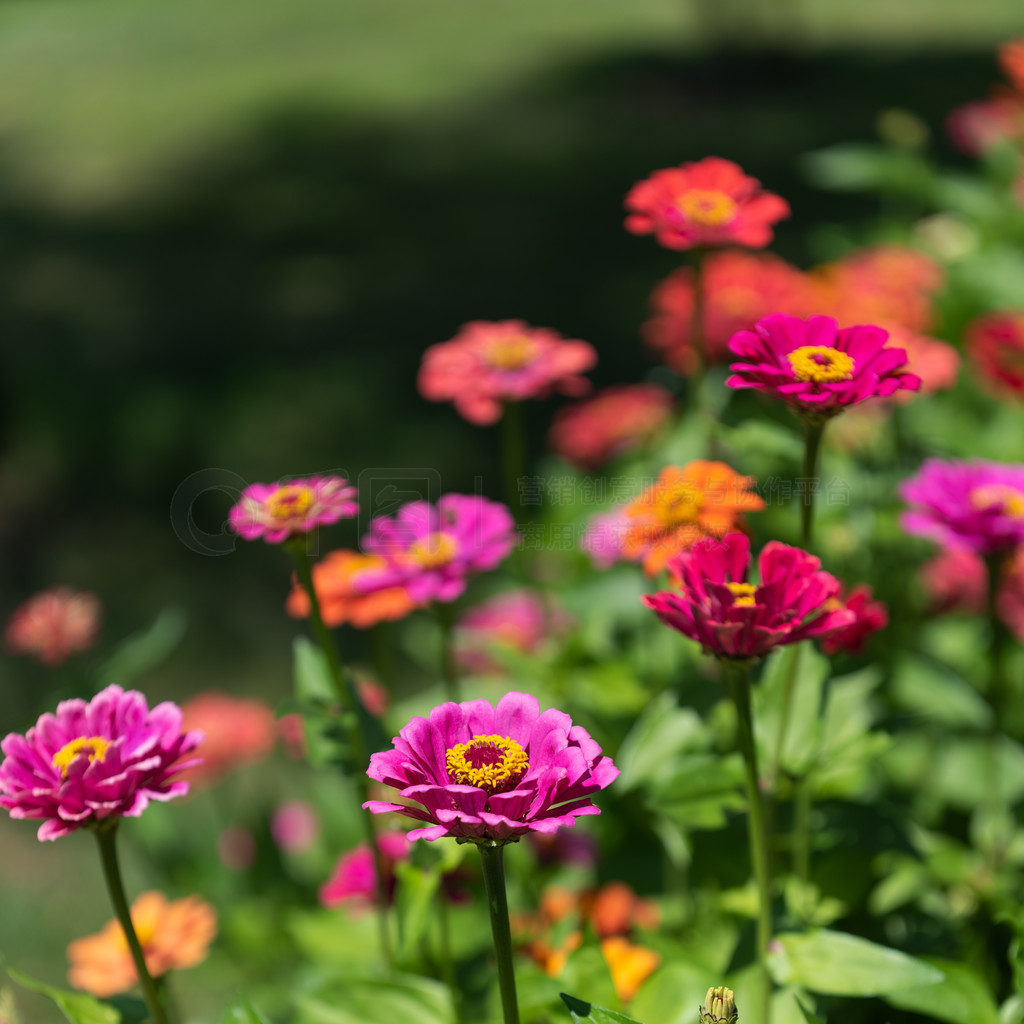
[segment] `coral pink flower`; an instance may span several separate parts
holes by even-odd
[[[310,848],[320,835],[320,822],[315,810],[309,803],[301,800],[287,801],[276,808],[271,818],[270,825],[271,834],[276,844],[283,850],[294,853],[300,853]]]
[[[984,560],[972,551],[961,548],[949,548],[941,551],[920,568],[920,580],[929,600],[929,610],[935,614],[955,611],[976,614],[984,613],[988,599],[988,572]]]
[[[826,604],[829,610],[844,608],[855,615],[854,621],[847,627],[822,640],[822,649],[829,657],[841,651],[858,652],[862,650],[865,640],[874,633],[886,627],[889,621],[887,606],[882,602],[873,599],[872,588],[864,583],[852,588],[847,594],[838,596]]]
[[[820,568],[820,560],[804,551],[772,540],[763,548],[758,559],[761,584],[749,583],[750,554],[749,541],[744,534],[730,533],[721,540],[706,538],[670,561],[669,568],[680,589],[680,594],[666,591],[643,597],[643,602],[657,614],[661,621],[701,644],[706,653],[722,658],[742,660],[762,657],[777,646],[812,639],[825,639],[855,623],[855,613],[844,608],[829,610],[828,601],[839,593],[839,581]]]
[[[549,435],[549,443],[554,451],[565,460],[585,471],[595,470],[614,457],[634,449],[651,440],[670,418],[673,403],[671,395],[664,389],[654,384],[635,384],[607,388],[587,399],[559,410],[556,414]]]
[[[339,856],[329,879],[320,887],[319,894],[320,903],[328,909],[348,905],[354,909],[368,909],[374,902],[377,880],[375,864],[370,848],[365,842]],[[390,902],[395,886],[394,864],[410,859],[410,844],[405,834],[398,832],[384,832],[377,837],[377,844],[382,857],[385,874],[385,887]]]
[[[1024,36],[1007,42],[1000,45],[997,50],[998,60],[1001,68],[1016,89],[1024,91]]]
[[[231,770],[263,760],[272,751],[276,741],[277,729],[273,710],[259,699],[236,697],[217,691],[209,691],[190,699],[182,706],[183,726],[186,730],[197,730],[202,739],[197,751],[201,762],[181,775],[197,786],[208,786],[216,783]]]
[[[978,460],[969,462],[928,459],[923,465],[917,475],[903,482],[898,490],[910,507],[901,517],[903,528],[910,534],[927,537],[949,548],[963,548],[983,555],[1007,552],[1024,543],[1024,465],[1010,465]]]
[[[0,767],[0,806],[8,809],[12,818],[43,820],[37,834],[40,840],[53,840],[83,827],[93,827],[120,816],[139,817],[151,800],[166,801],[187,793],[188,783],[174,777],[196,761],[181,759],[197,750],[202,734],[183,731],[181,709],[167,701],[150,710],[143,695],[111,684],[87,703],[79,698],[59,703],[56,715],[45,713],[25,735],[7,734],[0,747],[6,756]]]
[[[732,245],[760,248],[770,243],[773,236],[772,226],[791,212],[785,199],[761,189],[758,179],[747,176],[736,163],[717,157],[708,157],[703,160],[657,171],[635,185],[626,196],[625,205],[630,214],[625,221],[626,230],[635,234],[654,234],[660,244],[669,249],[685,250],[697,247]]]
[[[11,654],[30,654],[47,666],[54,667],[62,665],[71,654],[89,649],[95,644],[99,631],[101,612],[99,600],[93,593],[74,591],[65,586],[57,586],[35,595],[17,608],[8,621],[3,636],[4,646]]]
[[[253,483],[242,492],[240,500],[229,512],[229,526],[247,541],[263,537],[268,543],[281,543],[293,535],[307,533],[321,525],[332,524],[343,518],[355,516],[358,508],[355,488],[342,478],[333,476],[315,477],[271,484]]]
[[[313,585],[316,592],[323,620],[327,626],[333,627],[348,623],[357,628],[364,629],[383,621],[397,621],[404,617],[416,607],[416,603],[402,586],[385,588],[364,594],[357,588],[360,575],[386,568],[387,563],[384,557],[347,550],[332,551],[312,568]],[[310,600],[305,590],[293,576],[293,587],[286,604],[288,614],[297,618],[308,617],[310,610]]]
[[[892,342],[907,353],[907,369],[920,378],[920,393],[931,394],[954,387],[958,378],[961,361],[958,351],[951,345],[940,340],[912,332],[898,325],[890,324],[887,328]],[[899,391],[893,396],[896,401],[909,401],[913,397],[910,391]]]
[[[470,422],[479,425],[491,424],[501,419],[504,403],[544,397],[556,391],[579,396],[589,390],[589,382],[580,375],[596,364],[597,356],[593,347],[584,341],[564,339],[552,329],[530,327],[521,320],[496,322],[476,321],[465,324],[454,339],[431,347],[425,352],[418,379],[419,393],[430,401],[453,401],[457,412]]]
[[[1024,138],[1024,93],[1002,88],[994,90],[989,99],[970,102],[952,110],[946,120],[947,131],[954,144],[968,156],[979,157],[994,145],[1005,142],[1016,143]]]
[[[525,654],[537,653],[546,639],[565,631],[569,624],[568,617],[533,591],[524,589],[501,593],[469,609],[456,623],[454,657],[461,666],[470,672],[483,673],[501,671],[501,663],[494,658],[495,650],[505,649]]]
[[[844,407],[877,397],[886,397],[901,389],[916,391],[921,383],[919,376],[902,371],[907,359],[904,349],[884,347],[888,334],[879,327],[868,325],[840,329],[832,317],[817,316],[804,320],[782,314],[774,314],[761,319],[752,331],[739,331],[730,342],[730,350],[743,361],[731,364],[733,375],[725,382],[732,388],[755,388],[782,400],[801,416],[822,420],[841,412]]]
[[[403,506],[395,517],[380,516],[371,522],[369,534],[363,539],[363,548],[386,559],[386,568],[360,574],[357,586],[366,593],[389,587],[404,587],[416,603],[453,601],[463,593],[469,576],[495,568],[511,551],[517,539],[513,517],[506,506],[475,495],[448,494],[441,497],[436,506],[423,501],[412,502]]]
[[[140,894],[130,909],[132,924],[142,948],[147,969],[156,979],[171,971],[192,967],[206,959],[209,947],[217,932],[217,918],[214,908],[195,895],[169,902],[161,892],[151,891]],[[127,991],[138,983],[138,975],[120,921],[111,920],[99,932],[73,941],[67,951],[71,965],[68,976],[70,985],[103,999]]]
[[[600,813],[590,798],[617,778],[619,771],[583,727],[573,725],[569,716],[553,708],[541,713],[536,697],[512,691],[501,698],[495,708],[482,699],[456,704],[450,701],[432,709],[428,718],[414,718],[401,730],[392,750],[372,754],[368,774],[374,780],[396,788],[409,804],[371,800],[363,805],[375,813],[398,812],[427,823],[409,833],[409,838],[434,840],[446,836],[497,843],[515,841],[528,832],[549,833],[575,824],[577,816]]]
[[[767,253],[723,251],[710,254],[705,261],[702,282],[704,304],[703,330],[704,350],[700,353],[695,351],[691,337],[693,310],[693,270],[688,268],[677,270],[654,289],[650,300],[653,316],[643,324],[642,332],[646,342],[665,363],[684,376],[690,375],[702,364],[714,365],[729,358],[728,340],[739,330],[752,328],[759,319],[773,312],[807,315],[817,311],[812,300],[813,290],[806,275],[780,258]]]
[[[603,939],[611,936],[628,934],[634,926],[649,930],[658,928],[660,915],[656,904],[649,900],[639,898],[630,886],[620,881],[610,881],[582,900],[582,908],[598,936]]]
[[[682,467],[669,466],[663,469],[658,480],[625,509],[631,525],[623,541],[623,552],[628,559],[641,560],[646,575],[655,576],[664,568],[670,557],[691,546],[702,537],[712,536],[719,537],[744,526],[743,512],[763,510],[765,501],[753,492],[754,478],[738,474],[724,462],[695,460]]]
[[[1024,399],[1024,313],[1003,311],[986,314],[973,320],[966,329],[966,346],[969,358],[981,377],[997,394]]]
[[[580,547],[589,557],[595,568],[605,570],[620,561],[626,560],[624,549],[625,539],[631,527],[632,522],[624,506],[604,513],[599,513],[592,518],[581,539]]]

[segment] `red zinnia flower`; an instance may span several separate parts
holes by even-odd
[[[654,384],[634,384],[607,388],[580,402],[561,409],[556,413],[548,441],[556,453],[569,462],[586,471],[595,470],[612,458],[637,447],[652,438],[670,417],[673,397],[664,389]]]
[[[860,584],[851,589],[845,597],[836,597],[826,604],[830,610],[846,609],[856,617],[852,623],[822,641],[822,648],[825,654],[832,656],[841,650],[857,653],[861,650],[867,637],[887,626],[889,620],[887,607],[884,603],[873,599],[872,587],[865,584]]]
[[[986,314],[974,320],[966,329],[966,345],[969,357],[982,378],[995,390],[1002,394],[1024,397],[1024,313],[1004,311]]]
[[[669,249],[682,250],[707,246],[738,245],[759,249],[770,243],[773,236],[772,225],[790,214],[789,204],[777,195],[761,190],[759,180],[746,175],[736,163],[717,157],[708,157],[700,161],[658,171],[635,185],[626,196],[625,205],[631,214],[625,220],[625,229],[635,234],[653,233],[659,243]]]
[[[502,418],[502,403],[544,397],[556,391],[575,396],[586,393],[591,385],[581,374],[593,366],[597,358],[594,348],[585,341],[564,339],[552,329],[530,327],[519,319],[499,322],[476,321],[465,324],[454,339],[431,347],[424,354],[418,380],[419,393],[430,401],[453,401],[456,409],[467,421],[479,425],[491,424]]]
[[[750,565],[749,541],[744,534],[732,533],[721,539],[704,539],[670,561],[669,569],[679,586],[680,593],[664,592],[643,596],[643,602],[657,614],[661,621],[701,644],[705,652],[721,658],[743,660],[762,657],[776,646],[817,638],[822,640],[854,624],[856,616],[847,608],[829,609],[828,603],[841,589],[838,580],[820,568],[820,560],[800,549],[773,541],[766,544],[758,559],[761,584],[747,582]]]

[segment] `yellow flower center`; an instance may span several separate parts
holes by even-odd
[[[990,484],[973,489],[970,493],[971,504],[979,511],[995,511],[1014,518],[1024,518],[1024,493],[1013,487],[1003,484]]]
[[[676,201],[677,208],[692,222],[702,226],[715,227],[725,224],[734,219],[737,212],[737,203],[723,192],[712,190],[692,189],[679,196]]]
[[[449,563],[455,557],[458,545],[454,537],[449,534],[440,532],[434,532],[412,543],[407,553],[412,561],[419,566],[426,569],[438,568]]]
[[[276,520],[284,521],[305,515],[314,504],[315,496],[311,488],[301,485],[286,485],[277,489],[266,498],[264,504],[265,508],[272,518]]]
[[[672,526],[695,521],[699,518],[702,509],[701,492],[691,483],[684,481],[678,481],[662,491],[658,496],[656,509],[658,517],[665,526]]]
[[[523,334],[509,337],[495,339],[489,343],[486,355],[487,362],[495,369],[506,371],[517,370],[529,363],[536,356],[537,346],[535,341]]]
[[[493,793],[504,791],[511,788],[529,768],[528,755],[516,741],[499,735],[475,735],[467,742],[448,749],[446,753],[446,762],[450,778],[454,783],[479,787]]]
[[[68,769],[73,760],[82,752],[87,752],[90,764],[97,759],[104,761],[106,751],[112,741],[99,737],[79,737],[66,744],[52,756],[52,766],[60,770],[62,778],[66,778]]]
[[[826,346],[803,346],[789,353],[787,357],[796,378],[801,381],[832,382],[851,379],[855,361],[849,355],[834,348]]]
[[[725,584],[734,596],[733,606],[753,606],[755,603],[756,585],[748,583],[732,582]]]

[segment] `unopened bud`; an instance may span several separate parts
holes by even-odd
[[[709,988],[704,1003],[700,1010],[700,1024],[735,1024],[738,1020],[733,991],[725,987]]]

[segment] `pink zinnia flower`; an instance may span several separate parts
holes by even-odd
[[[590,383],[580,375],[596,364],[597,354],[593,347],[585,341],[564,339],[552,329],[530,327],[519,319],[499,322],[476,321],[465,324],[454,339],[433,346],[425,351],[418,379],[419,393],[430,401],[453,401],[457,412],[470,422],[479,425],[491,424],[501,419],[504,403],[544,397],[556,391],[571,395],[580,395],[589,391]]]
[[[708,157],[703,160],[657,171],[635,185],[626,196],[625,205],[630,214],[625,221],[626,230],[635,234],[655,234],[657,241],[666,248],[680,250],[708,246],[739,245],[758,249],[770,243],[773,236],[772,225],[789,215],[790,209],[785,199],[761,189],[758,179],[747,176],[736,163],[717,157]]]
[[[197,786],[213,785],[229,772],[245,765],[259,762],[269,755],[276,743],[277,731],[273,709],[256,698],[237,697],[218,691],[209,691],[188,700],[182,707],[183,729],[196,731],[203,737],[198,748],[199,761],[194,767],[183,773],[183,777]]]
[[[202,737],[198,732],[183,732],[181,709],[167,701],[150,710],[143,694],[111,684],[87,703],[79,698],[59,703],[55,716],[46,712],[26,735],[8,734],[0,746],[6,757],[0,765],[0,806],[7,808],[12,818],[43,820],[37,834],[40,840],[53,840],[83,827],[92,827],[119,816],[139,817],[151,800],[166,801],[187,793],[188,783],[174,778],[183,769],[196,762],[182,759],[196,750]]]
[[[968,156],[978,157],[995,145],[1006,142],[1016,143],[1024,137],[1024,94],[1004,87],[993,90],[990,99],[973,101],[958,107],[951,111],[946,120],[947,131],[954,144]]]
[[[354,516],[359,508],[355,500],[356,491],[344,478],[332,476],[306,478],[271,484],[254,483],[243,491],[240,500],[229,512],[229,526],[247,541],[263,537],[268,543],[281,543],[296,534],[308,533],[321,525],[332,524],[343,518]]]
[[[294,853],[300,853],[311,847],[320,834],[320,821],[314,808],[307,802],[300,800],[290,800],[278,806],[271,817],[270,830],[275,843],[283,850]]]
[[[966,327],[966,346],[969,358],[987,385],[998,395],[1024,398],[1024,313],[1017,311],[1001,311],[986,314],[975,319]]]
[[[865,640],[874,633],[886,627],[889,621],[887,606],[883,602],[873,599],[872,587],[865,584],[859,584],[851,589],[847,594],[838,596],[826,603],[826,609],[833,610],[844,608],[854,615],[854,622],[822,640],[822,649],[826,655],[832,656],[842,650],[856,653],[862,650]]]
[[[565,631],[569,623],[568,617],[535,592],[523,589],[501,593],[469,609],[456,624],[454,654],[456,661],[468,671],[480,673],[500,671],[501,666],[494,656],[494,651],[504,649],[526,654],[536,653],[548,638]]]
[[[920,567],[919,578],[928,598],[930,612],[939,614],[948,612],[983,613],[988,602],[988,571],[983,559],[972,551],[961,548],[950,548],[941,551]]]
[[[591,519],[581,540],[580,547],[589,557],[595,568],[605,571],[618,562],[628,560],[624,550],[626,537],[632,527],[632,518],[626,514],[626,505],[607,512],[597,514]]]
[[[1010,465],[978,460],[967,462],[951,460],[929,459],[923,465],[917,475],[903,482],[899,489],[901,497],[911,506],[901,517],[903,528],[909,533],[930,538],[949,548],[961,548],[985,555],[1008,551],[1024,542],[1024,465]]]
[[[884,347],[889,334],[881,328],[869,325],[840,329],[832,317],[815,316],[805,320],[783,314],[774,314],[761,319],[752,331],[740,331],[730,341],[730,350],[744,361],[730,365],[733,375],[725,382],[732,388],[754,388],[780,398],[801,416],[825,419],[837,414],[845,407],[876,397],[886,397],[901,389],[917,391],[922,383],[917,375],[901,371],[908,360],[904,349]]]
[[[728,340],[739,330],[752,328],[759,319],[773,312],[803,315],[814,312],[813,291],[808,276],[775,255],[728,250],[710,254],[705,260],[703,276],[703,350],[698,352],[691,337],[693,322],[693,269],[685,268],[676,271],[656,286],[650,297],[652,316],[644,324],[642,330],[645,341],[665,363],[684,376],[691,375],[702,363],[713,365],[729,359]]]
[[[54,667],[62,665],[71,654],[89,649],[95,644],[99,631],[101,611],[99,599],[92,593],[73,590],[65,586],[57,586],[35,595],[18,607],[8,621],[3,635],[4,646],[11,654],[30,654],[47,666]]]
[[[395,517],[381,516],[371,522],[369,534],[363,539],[363,547],[371,553],[383,556],[387,563],[385,568],[360,574],[356,586],[365,593],[388,587],[404,586],[415,603],[453,601],[463,593],[469,576],[494,568],[512,551],[517,537],[513,517],[506,506],[475,495],[448,494],[441,497],[436,506],[424,501],[412,502],[403,506]]]
[[[775,647],[804,640],[827,638],[856,622],[854,613],[844,608],[829,610],[828,603],[841,589],[838,580],[820,568],[820,560],[804,551],[772,540],[762,550],[758,559],[761,584],[749,583],[750,556],[749,541],[744,534],[732,533],[721,539],[705,538],[669,561],[669,569],[681,589],[679,594],[665,591],[643,597],[643,602],[657,614],[661,621],[701,644],[707,654],[738,660],[762,657]]]
[[[672,396],[664,389],[654,384],[634,384],[607,388],[580,402],[563,408],[556,413],[549,434],[549,444],[559,456],[581,469],[588,471],[597,469],[612,458],[639,447],[652,439],[670,418],[673,403]]]
[[[376,866],[368,843],[361,843],[339,857],[328,880],[319,889],[319,899],[322,906],[333,909],[345,905],[355,909],[368,909],[373,905],[377,881]],[[385,876],[384,883],[389,902],[393,896],[395,885],[394,864],[409,860],[411,854],[409,841],[405,833],[398,832],[383,832],[377,838],[377,844],[382,857]]]
[[[494,707],[482,699],[456,704],[450,701],[432,709],[428,718],[414,718],[401,730],[392,750],[372,754],[367,775],[398,790],[408,804],[370,801],[363,805],[375,813],[399,812],[428,824],[409,833],[409,838],[434,840],[447,836],[482,842],[509,843],[530,832],[549,833],[575,824],[577,816],[600,813],[590,798],[617,778],[619,771],[583,727],[573,725],[569,716],[553,708],[541,713],[538,700],[530,694],[509,692]]]

